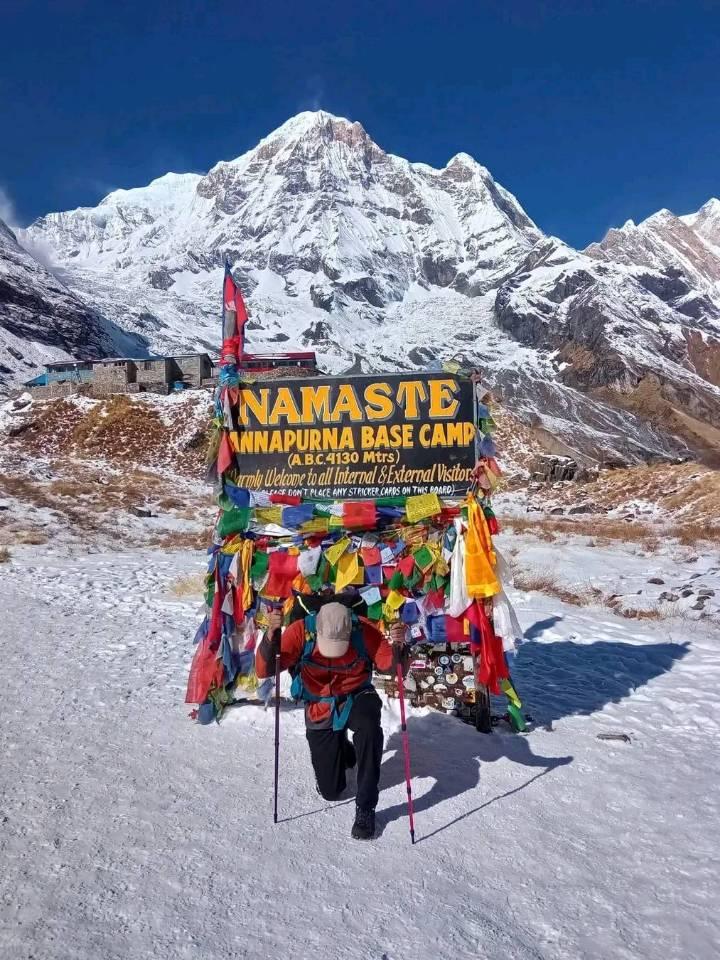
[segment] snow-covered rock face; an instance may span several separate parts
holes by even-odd
[[[76,357],[86,359],[143,350],[143,344],[100,316],[18,243],[16,235],[0,220],[0,391],[11,382],[21,382],[35,376],[44,363]]]
[[[516,412],[571,450],[580,448],[601,459],[682,453],[685,447],[670,435],[682,431],[666,410],[693,400],[692,418],[720,426],[720,368],[714,377],[719,313],[712,289],[720,275],[718,212],[711,203],[692,218],[675,218],[664,245],[683,250],[683,264],[669,267],[654,230],[629,225],[582,254],[541,233],[513,196],[496,183],[488,170],[463,153],[439,170],[383,152],[359,124],[318,112],[298,114],[240,158],[218,164],[206,174],[167,174],[143,188],[113,191],[96,207],[46,215],[23,232],[25,242],[43,247],[57,267],[55,272],[77,295],[124,329],[148,338],[154,351],[218,347],[222,264],[227,255],[249,301],[248,348],[254,350],[315,347],[323,366],[332,372],[427,367],[450,356],[484,366],[488,380],[510,399]],[[652,374],[661,400],[644,410],[635,395]],[[643,421],[648,416],[659,422],[659,430]]]
[[[360,125],[322,113],[303,113],[287,122],[250,152],[233,161],[219,163],[206,176],[169,174],[140,189],[114,191],[95,208],[47,215],[27,230],[28,240],[42,243],[76,286],[91,295],[94,287],[109,312],[166,347],[191,342],[217,344],[217,294],[223,258],[228,255],[270,340],[277,332],[317,343],[322,337],[328,312],[349,321],[349,328],[381,322],[388,306],[402,301],[415,286],[427,290],[437,287],[478,294],[498,282],[542,235],[512,196],[496,184],[488,171],[466,155],[458,155],[441,171],[382,152]],[[128,313],[127,296],[106,305],[104,289],[112,273],[118,286],[131,286],[141,299]],[[273,332],[273,316],[283,317]],[[188,305],[194,322],[188,323]]]

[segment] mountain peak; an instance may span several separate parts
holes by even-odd
[[[170,172],[153,180],[145,186],[141,187],[115,190],[105,196],[100,202],[100,206],[135,205],[145,205],[160,206],[174,202],[178,197],[187,192],[192,192],[202,178],[201,174],[189,173],[179,174]]]
[[[290,118],[267,136],[261,140],[259,146],[279,140],[286,141],[293,141],[315,136],[322,136],[327,139],[347,139],[347,132],[351,131],[361,137],[368,138],[367,133],[359,122],[335,115],[323,110],[304,111]]]

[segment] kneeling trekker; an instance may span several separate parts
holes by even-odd
[[[357,765],[356,817],[351,832],[354,839],[372,839],[375,832],[375,818],[383,745],[383,734],[380,720],[381,700],[372,684],[373,668],[389,673],[394,663],[393,647],[371,622],[356,615],[344,603],[331,599],[316,612],[295,621],[283,631],[279,646],[274,639],[283,624],[279,610],[270,614],[269,628],[256,653],[257,678],[274,676],[278,654],[281,670],[288,669],[293,676],[292,697],[304,701],[307,738],[319,793],[328,801],[337,800],[346,786],[346,770]],[[395,623],[389,637],[399,653],[404,641],[404,626]],[[353,733],[352,744],[348,738],[348,730]]]

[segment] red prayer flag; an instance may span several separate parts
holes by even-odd
[[[373,529],[377,523],[377,511],[374,501],[362,501],[360,502],[345,502],[343,505],[343,520],[346,527],[351,528],[356,528]]]
[[[227,432],[223,431],[218,452],[217,469],[218,475],[222,475],[232,464],[234,460],[233,452],[228,437]]]
[[[248,318],[242,294],[231,273],[229,265],[226,261],[223,288],[223,343],[221,359],[221,364],[235,364],[244,354],[244,327]]]
[[[465,618],[462,616],[456,618],[446,614],[445,617],[446,641],[450,643],[466,643],[469,636],[465,633],[464,624]]]
[[[362,559],[365,566],[376,566],[381,564],[381,555],[379,547],[367,547],[365,548],[361,548],[360,553]]]
[[[276,551],[268,555],[268,578],[261,592],[266,596],[284,598],[290,596],[292,589],[292,583],[298,573],[298,557],[281,551]]]
[[[296,506],[301,504],[302,500],[301,496],[280,494],[270,494],[270,500],[272,504],[292,505]]]
[[[415,563],[415,559],[412,555],[408,555],[400,560],[398,564],[398,568],[402,573],[405,578],[409,578],[411,576]]]

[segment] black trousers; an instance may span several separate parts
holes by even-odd
[[[378,801],[378,791],[383,745],[383,734],[380,721],[381,701],[375,690],[368,690],[355,697],[346,728],[353,732],[353,742],[357,758],[357,785],[356,804],[363,809],[374,809]],[[313,767],[321,794],[327,800],[337,799],[346,786],[345,746],[347,730],[318,729],[307,729],[307,735]]]

